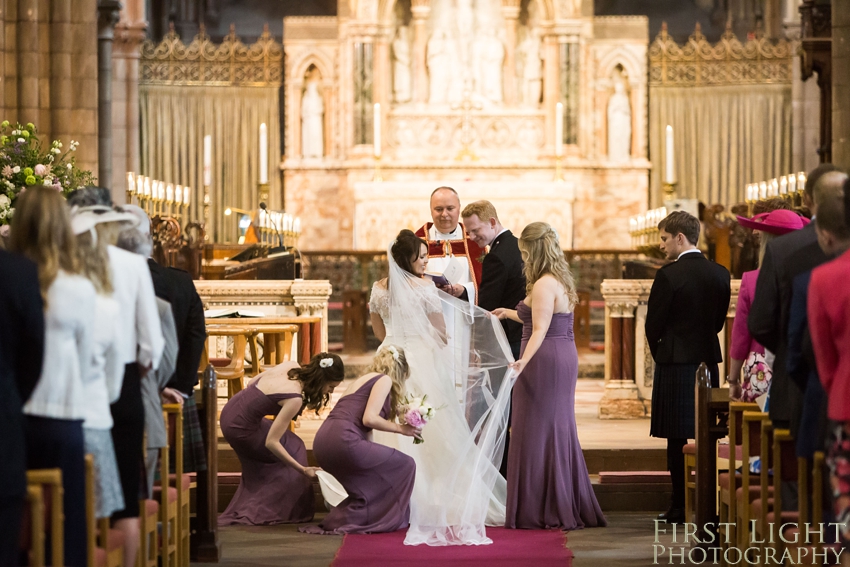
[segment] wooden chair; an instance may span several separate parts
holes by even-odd
[[[141,543],[136,563],[136,567],[157,567],[159,546],[158,531],[159,504],[156,500],[150,499],[145,499],[140,501],[140,533]]]
[[[773,432],[772,451],[773,455],[772,466],[773,474],[772,479],[773,493],[766,507],[770,509],[763,514],[757,533],[769,536],[767,545],[775,548],[779,558],[782,554],[783,544],[779,532],[780,527],[786,523],[798,523],[800,516],[799,511],[782,511],[782,493],[781,486],[783,482],[797,482],[799,470],[796,457],[795,441],[788,429],[778,429]],[[807,500],[808,495],[800,491],[800,502]]]
[[[684,455],[685,495],[685,517],[687,522],[692,521],[696,496],[696,443],[688,443],[683,447],[682,451]]]
[[[177,404],[166,404],[162,406],[166,416],[169,445],[174,448],[175,473],[169,475],[169,486],[177,490],[178,529],[177,536],[178,561],[177,565],[184,567],[189,567],[190,537],[190,500],[191,476],[183,473],[184,465],[183,438],[183,419],[182,406]]]
[[[207,325],[207,333],[209,337],[233,337],[233,351],[232,356],[228,364],[222,367],[216,367],[216,372],[218,379],[227,381],[228,387],[228,399],[243,389],[242,379],[245,375],[245,351],[248,337],[253,336],[253,330],[243,327],[227,325]]]
[[[720,539],[721,548],[725,549],[730,545],[734,545],[737,541],[737,537],[734,522],[738,511],[737,490],[742,484],[742,475],[736,472],[738,462],[748,464],[746,460],[737,458],[742,441],[742,419],[745,411],[758,411],[758,405],[754,403],[736,402],[729,403],[729,443],[727,447],[729,452],[726,466],[727,472],[718,473],[717,481],[718,492],[720,532],[724,535]],[[723,466],[718,458],[718,469]],[[717,446],[720,453],[721,446]],[[729,525],[729,532],[725,530]]]
[[[107,564],[107,551],[97,546],[96,493],[95,489],[94,468],[94,457],[90,454],[86,454],[85,459],[85,480],[86,502],[87,567],[105,567]]]
[[[44,564],[44,547],[45,527],[50,535],[51,547],[51,556],[49,565],[58,566],[64,566],[64,530],[63,491],[62,473],[61,469],[47,469],[27,470],[27,486],[39,485],[42,497],[40,508],[41,528],[39,532],[32,531],[32,542],[34,547],[39,533],[41,538],[40,544],[41,548],[42,564]],[[49,498],[50,527],[44,525],[44,510]],[[37,521],[33,517],[33,522]]]
[[[160,567],[176,567],[178,563],[178,491],[169,485],[168,481],[169,475],[169,446],[160,449],[160,484],[154,486],[153,493],[154,499],[159,501],[159,520],[161,524],[160,537]]]
[[[742,485],[736,489],[738,537],[738,545],[740,549],[745,549],[750,546],[750,522],[754,517],[752,509],[752,502],[762,496],[762,488],[766,494],[768,490],[767,482],[768,462],[762,462],[761,473],[753,479],[749,469],[749,457],[761,456],[762,434],[762,423],[769,422],[768,414],[764,412],[744,411],[742,418],[743,437],[742,444]],[[757,479],[757,483],[752,481]]]
[[[767,535],[768,521],[767,519],[773,508],[774,487],[771,481],[770,471],[774,468],[774,454],[773,445],[774,429],[771,421],[769,419],[761,421],[760,449],[759,453],[760,463],[760,470],[757,494],[752,500],[750,505],[751,519],[755,520],[754,528],[755,538],[751,532],[750,545],[762,548],[766,546],[762,543],[752,544],[753,539],[761,543]],[[748,522],[749,527],[753,527],[752,522]]]
[[[45,545],[46,535],[44,521],[45,508],[44,503],[44,493],[41,485],[27,483],[25,524],[23,527],[25,531],[24,541],[29,544],[29,563],[31,567],[45,567]]]
[[[263,363],[260,368],[260,371],[265,371],[285,361],[291,360],[291,355],[292,347],[295,335],[299,332],[299,326],[290,324],[282,325],[259,325],[255,326],[257,333],[263,335]]]

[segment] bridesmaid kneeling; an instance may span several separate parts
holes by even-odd
[[[222,433],[239,458],[242,468],[242,476],[236,494],[223,514],[219,516],[218,525],[267,525],[308,522],[313,518],[314,499],[311,479],[315,477],[316,467],[307,467],[307,454],[304,442],[289,428],[290,422],[298,416],[304,408],[317,411],[327,404],[329,396],[344,377],[343,361],[335,354],[318,353],[303,368],[293,362],[285,362],[259,375],[250,382],[247,388],[239,392],[229,400],[221,412],[220,423]],[[268,415],[277,415],[272,423],[264,417]]]
[[[369,437],[372,429],[414,437],[420,432],[412,426],[395,423],[405,392],[404,383],[409,375],[409,367],[401,347],[385,346],[378,351],[368,372],[353,383],[337,403],[317,433],[313,446],[314,455],[323,469],[335,477],[346,490],[349,496],[330,512],[320,525],[300,528],[301,532],[325,534],[392,532],[409,526],[410,498],[414,483],[415,465],[411,457],[389,447],[372,442]]]

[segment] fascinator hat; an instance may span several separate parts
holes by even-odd
[[[770,233],[776,235],[783,235],[794,231],[800,229],[809,224],[809,220],[792,211],[781,209],[755,215],[751,218],[737,216],[738,223],[743,227]]]

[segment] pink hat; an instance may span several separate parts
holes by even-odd
[[[737,216],[737,220],[741,226],[777,235],[783,235],[794,231],[804,227],[810,222],[808,219],[790,210],[779,209],[766,213],[761,213],[749,218]]]

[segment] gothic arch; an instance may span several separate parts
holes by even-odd
[[[330,84],[333,80],[333,65],[331,61],[327,59],[326,54],[319,52],[312,51],[304,54],[292,65],[288,79],[297,84],[302,83],[305,75],[311,66],[315,66],[318,70],[322,78],[323,84]]]
[[[393,22],[394,14],[393,15],[394,6],[397,0],[378,0],[377,18],[379,23],[390,26]],[[541,17],[541,21],[547,22],[555,19],[555,11],[554,0],[531,0],[537,2],[542,10]],[[352,13],[355,14],[359,3],[364,2],[370,2],[375,0],[352,0]],[[413,5],[425,5],[430,6],[432,0],[412,0]]]
[[[632,87],[643,82],[646,73],[645,64],[629,50],[620,48],[614,48],[604,55],[600,60],[597,67],[597,79],[602,80],[606,80],[610,78],[614,72],[617,66],[621,66],[627,75],[629,84]]]

